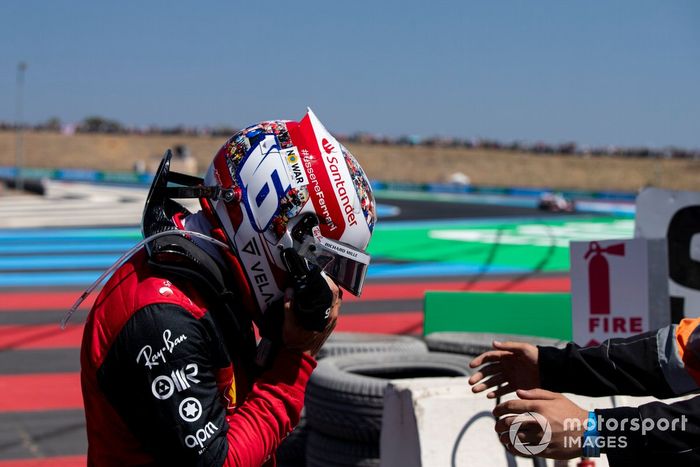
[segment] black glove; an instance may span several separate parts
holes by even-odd
[[[327,327],[333,302],[333,293],[318,267],[309,267],[293,248],[287,248],[282,253],[282,258],[291,276],[294,293],[293,302],[293,310],[301,326],[308,331],[322,332]],[[271,364],[273,358],[282,342],[282,328],[284,320],[284,298],[269,305],[260,324],[260,334],[262,338],[257,349],[256,363],[263,368],[268,368]]]
[[[291,275],[294,291],[293,306],[300,324],[305,330],[322,332],[327,326],[333,301],[333,294],[320,269],[316,267],[309,268],[306,263],[293,248],[287,248],[282,253],[282,257]]]

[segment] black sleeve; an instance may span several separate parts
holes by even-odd
[[[137,311],[126,324],[115,341],[98,373],[99,384],[137,439],[163,464],[190,466],[221,466],[228,452],[226,412],[217,388],[216,371],[230,365],[230,360],[222,345],[210,316],[206,314],[198,319],[179,306],[170,304],[154,304]]]
[[[595,410],[599,421],[599,433],[605,440],[605,446],[601,449],[607,456],[611,466],[629,465],[634,466],[650,465],[679,466],[700,466],[700,396],[691,399],[671,404],[656,402],[643,405],[637,408],[625,407]]]
[[[582,348],[571,342],[563,350],[552,347],[539,347],[539,362],[541,385],[545,389],[557,392],[567,392],[594,397],[612,395],[650,395],[661,398],[667,398],[676,396],[666,381],[659,363],[657,344],[657,332],[653,331],[628,338],[609,339],[599,346]]]

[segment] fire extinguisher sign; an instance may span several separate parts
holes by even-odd
[[[667,325],[669,321],[666,252],[665,241],[634,239],[570,242],[573,327],[573,338],[576,343],[584,346],[597,345],[610,338],[631,336]]]

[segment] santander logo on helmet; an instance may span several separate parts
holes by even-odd
[[[329,143],[327,139],[324,138],[322,141],[322,146],[327,155],[328,154],[329,154],[335,149],[333,145]]]
[[[240,202],[230,202],[220,199],[211,201],[212,212],[236,253],[260,312],[264,313],[270,304],[283,296],[289,277],[279,252],[290,247],[300,251],[304,246],[298,237],[292,238],[292,231],[302,218],[312,216],[318,224],[315,229],[317,245],[335,253],[340,260],[346,259],[369,258],[364,252],[369,242],[376,220],[376,208],[368,178],[352,154],[333,137],[310,109],[299,122],[280,120],[262,122],[245,128],[231,137],[216,154],[205,178],[205,184],[240,190]]]

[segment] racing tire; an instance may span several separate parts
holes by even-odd
[[[414,337],[385,334],[347,332],[338,332],[332,334],[320,350],[315,359],[319,360],[327,357],[351,354],[388,352],[427,353],[428,349],[424,342]],[[277,451],[277,458],[280,463],[281,467],[303,467],[305,463],[305,449],[307,441],[309,428],[308,428],[304,411],[303,410],[299,425],[282,442]]]
[[[428,348],[424,342],[414,337],[408,336],[385,334],[362,333],[348,332],[340,332],[332,334],[320,350],[316,358],[319,360],[324,358],[350,354],[395,352],[418,353],[428,353]]]
[[[330,357],[320,361],[309,381],[306,394],[306,413],[309,426],[314,430],[335,438],[373,443],[378,443],[381,427],[384,392],[390,380],[399,379],[429,377],[450,377],[467,376],[475,371],[468,368],[469,358],[461,355],[441,353],[378,353]]]
[[[502,342],[515,341],[528,343],[539,346],[551,346],[560,347],[564,346],[567,342],[552,338],[510,334],[483,333],[473,332],[437,332],[426,335],[425,341],[430,351],[443,352],[475,356],[487,351],[493,350],[492,343],[495,340]]]

